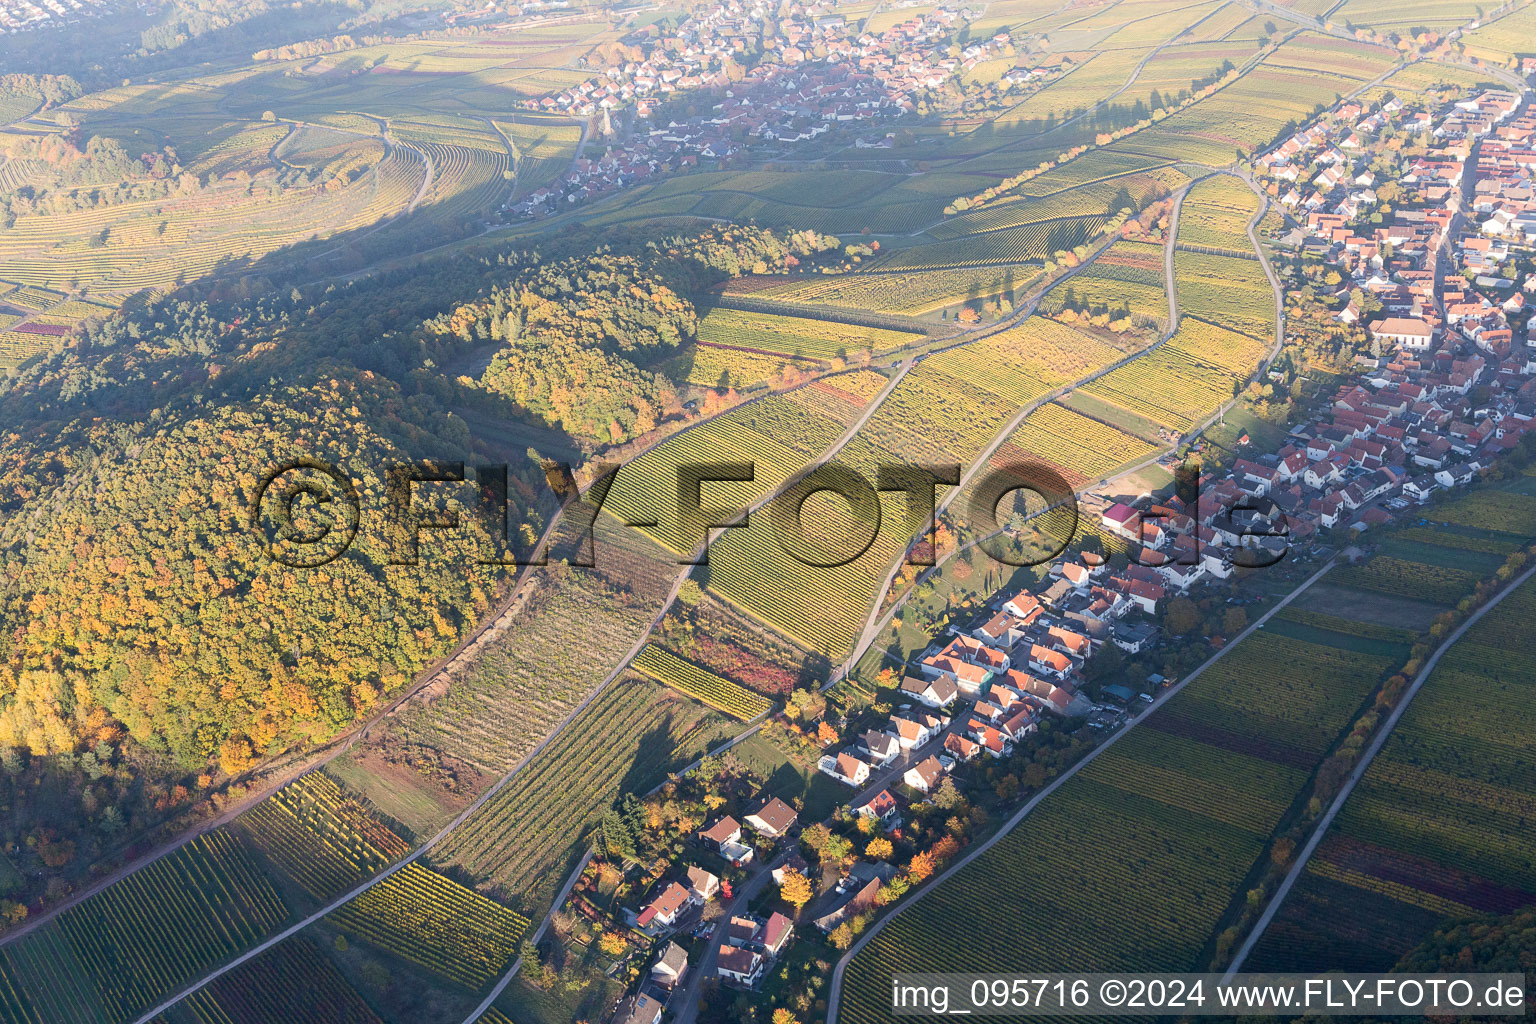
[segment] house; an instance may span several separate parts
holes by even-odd
[[[697,904],[702,905],[717,894],[720,888],[720,880],[716,875],[698,866],[690,866],[687,870],[687,876],[690,899]]]
[[[850,786],[861,786],[868,781],[871,767],[868,763],[845,752],[834,755],[823,755],[818,760],[818,770]]]
[[[731,946],[739,948],[750,948],[757,945],[761,931],[762,923],[756,918],[749,916],[732,916],[726,927],[725,941]]]
[[[794,809],[776,797],[770,799],[758,810],[746,816],[745,823],[759,833],[771,837],[781,836],[796,822],[797,814]]]
[[[757,952],[742,947],[727,946],[720,949],[717,961],[716,972],[719,977],[747,987],[755,985],[760,978],[765,965],[765,959]]]
[[[654,926],[670,928],[676,924],[679,914],[690,902],[688,889],[674,881],[667,884],[660,895],[642,909],[636,919],[636,927],[643,929]]]
[[[927,678],[908,676],[903,679],[900,688],[903,693],[933,708],[944,708],[954,703],[959,693],[959,687],[952,677]]]
[[[1008,600],[1001,609],[1017,618],[1021,625],[1028,626],[1044,612],[1040,602],[1032,593],[1025,591]]]
[[[1112,639],[1116,646],[1130,653],[1138,653],[1150,646],[1158,632],[1154,625],[1144,622],[1120,622],[1113,627]]]
[[[782,884],[785,872],[797,872],[805,875],[809,869],[807,863],[798,851],[792,851],[776,866],[770,869],[770,873],[775,884]]]
[[[678,986],[686,975],[688,964],[686,951],[675,942],[669,941],[657,961],[652,967],[649,978],[653,983],[670,992]]]
[[[1121,503],[1114,503],[1101,513],[1101,525],[1107,531],[1131,541],[1141,543],[1140,525],[1140,514],[1134,509]]]
[[[958,733],[952,733],[945,737],[944,750],[961,761],[970,761],[981,753],[981,748],[979,744],[965,736]]]
[[[1406,349],[1414,351],[1428,350],[1433,339],[1433,328],[1423,320],[1415,318],[1389,317],[1369,325],[1372,337],[1396,342]]]
[[[829,933],[850,916],[873,905],[882,882],[896,872],[891,865],[860,862],[853,865],[848,874],[833,888],[807,908],[807,915],[818,928]]]
[[[874,766],[883,766],[900,754],[900,738],[888,732],[871,730],[864,733],[859,739],[859,744],[867,754],[867,760]]]
[[[783,914],[774,911],[764,924],[760,938],[761,945],[769,957],[777,957],[793,936],[793,923]]]
[[[665,1003],[649,994],[643,992],[622,1000],[611,1020],[613,1024],[659,1024]]]
[[[944,768],[935,756],[930,755],[928,758],[908,769],[903,776],[903,781],[914,789],[924,793],[930,792],[937,786],[939,779],[944,775]]]
[[[739,842],[741,835],[741,825],[729,816],[725,816],[712,826],[700,833],[700,838],[722,848],[727,844]]]
[[[946,723],[932,716],[920,715],[913,719],[894,717],[890,720],[896,728],[900,747],[905,750],[922,746],[934,738]]]
[[[898,807],[894,797],[885,788],[877,793],[855,809],[855,813],[882,822],[888,822],[896,815]]]
[[[1072,670],[1072,661],[1060,651],[1036,643],[1031,646],[1029,657],[1029,666],[1036,672],[1059,679],[1064,678]]]

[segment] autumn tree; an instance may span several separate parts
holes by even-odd
[[[783,873],[779,888],[779,894],[781,899],[798,910],[806,904],[814,895],[812,883],[802,872],[787,868]]]

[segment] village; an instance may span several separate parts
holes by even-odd
[[[954,861],[988,813],[965,794],[995,791],[1002,805],[1041,786],[1095,743],[1140,715],[1173,680],[1154,673],[1109,681],[1091,667],[1106,648],[1128,657],[1180,641],[1168,618],[1169,605],[1201,590],[1292,556],[1357,555],[1370,531],[1407,517],[1438,493],[1465,487],[1536,424],[1536,358],[1526,333],[1536,215],[1532,192],[1536,123],[1514,94],[1491,90],[1426,111],[1390,99],[1371,108],[1345,101],[1255,161],[1276,196],[1300,221],[1284,241],[1337,278],[1335,321],[1364,333],[1355,372],[1317,400],[1276,451],[1259,452],[1251,442],[1232,458],[1190,436],[1183,441],[1203,457],[1195,494],[1091,495],[1094,539],[1050,563],[1036,585],[994,594],[979,613],[946,629],[904,667],[882,672],[883,703],[835,716],[815,690],[803,692],[762,729],[780,743],[810,750],[811,771],[842,788],[831,816],[811,815],[727,750],[607,819],[596,857],[580,878],[570,904],[615,940],[634,984],[611,1018],[619,1024],[657,1024],[670,1007],[676,1020],[726,1019],[731,992],[794,991],[809,1011],[822,973],[884,907]],[[1404,157],[1394,140],[1411,139],[1426,152]],[[631,861],[651,866],[635,878]]]
[[[113,12],[129,6],[121,0],[0,0],[0,30],[7,32],[17,32],[47,24],[69,24],[91,15]]]
[[[1007,32],[962,47],[948,43],[969,19],[969,10],[946,6],[924,7],[909,18],[878,33],[855,33],[833,4],[773,6],[732,0],[686,19],[665,41],[652,25],[626,38],[636,58],[609,67],[587,82],[528,102],[536,110],[598,120],[606,152],[600,157],[579,157],[566,177],[520,198],[507,209],[517,217],[538,217],[671,171],[697,167],[702,159],[722,168],[749,148],[771,147],[799,156],[796,147],[844,129],[857,149],[890,146],[895,133],[868,127],[880,121],[919,111],[929,94],[983,62],[1015,55]],[[1056,57],[1011,68],[998,83],[1017,98],[1065,72],[1071,59]],[[672,102],[694,92],[718,97],[707,113],[683,114]],[[621,132],[615,125],[632,113],[634,126]]]

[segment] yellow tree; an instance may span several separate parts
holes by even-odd
[[[798,910],[806,904],[813,896],[813,888],[810,881],[801,871],[786,869],[783,873],[779,888],[780,898]]]

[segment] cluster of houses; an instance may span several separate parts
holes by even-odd
[[[639,123],[624,140],[612,139],[604,157],[577,160],[567,176],[508,207],[515,216],[535,217],[704,160],[726,162],[752,144],[788,145],[814,140],[840,125],[855,125],[913,111],[923,93],[941,87],[950,77],[1009,51],[1012,42],[1006,32],[967,44],[956,58],[943,45],[965,21],[956,7],[922,8],[906,20],[877,33],[852,31],[845,17],[827,4],[772,6],[728,0],[684,20],[665,44],[649,29],[629,38],[644,51],[644,59],[615,64],[582,84],[528,102],[538,110],[587,117],[600,112],[611,131],[610,112],[632,107]],[[672,94],[711,89],[721,97],[708,113],[660,123],[654,117],[658,103]],[[1064,64],[1054,62],[1021,69],[1006,82],[1020,87],[1063,72]],[[760,36],[765,59],[744,70],[740,58],[758,48]]]
[[[1280,201],[1304,224],[1294,241],[1347,276],[1338,293],[1345,302],[1337,318],[1351,324],[1369,316],[1354,295],[1369,296],[1369,305],[1380,312],[1367,325],[1378,344],[1421,355],[1437,350],[1447,332],[1473,343],[1492,357],[1502,359],[1516,346],[1536,277],[1521,284],[1503,271],[1513,255],[1536,240],[1536,200],[1531,179],[1536,172],[1536,119],[1524,110],[1523,97],[1512,92],[1490,89],[1435,113],[1391,98],[1372,109],[1350,100],[1288,138],[1256,162],[1277,183]],[[1383,206],[1384,185],[1372,167],[1385,131],[1423,139],[1427,154],[1408,160],[1392,184],[1391,215],[1372,225],[1365,222]],[[1451,276],[1440,261],[1448,251],[1454,268],[1467,272],[1472,280]],[[1477,230],[1462,230],[1470,219]]]
[[[640,989],[620,1002],[612,1019],[615,1024],[657,1024],[674,993],[680,990],[688,971],[688,951],[669,937],[698,923],[704,907],[723,893],[720,877],[699,864],[688,865],[679,877],[659,882],[645,905],[629,914],[631,927],[654,940],[665,940]],[[720,924],[724,929],[714,971],[716,977],[733,984],[749,988],[755,985],[793,939],[793,921],[776,911],[765,917],[738,914]],[[744,827],[767,839],[778,840],[788,836],[798,820],[795,809],[777,797],[766,799],[741,822],[725,815],[697,834],[701,846],[718,852],[727,863],[741,867],[753,860],[754,850],[744,839]]]
[[[126,7],[124,0],[0,0],[0,28],[9,33],[50,24],[57,25],[73,23],[86,16],[109,13]]]
[[[1239,460],[1225,486],[1277,502],[1295,528],[1367,527],[1390,520],[1391,511],[1468,482],[1482,465],[1517,442],[1536,416],[1530,379],[1536,368],[1527,326],[1536,273],[1521,281],[1511,261],[1536,247],[1536,124],[1521,94],[1488,89],[1432,112],[1388,100],[1372,110],[1350,100],[1281,143],[1257,163],[1285,189],[1280,200],[1305,219],[1301,244],[1341,273],[1339,320],[1350,324],[1367,318],[1355,296],[1368,296],[1380,317],[1367,322],[1374,350],[1360,379],[1341,386],[1323,417],[1293,429],[1287,447],[1256,462]],[[1367,228],[1366,219],[1381,205],[1370,163],[1385,129],[1424,137],[1427,153],[1402,163],[1389,216]]]

